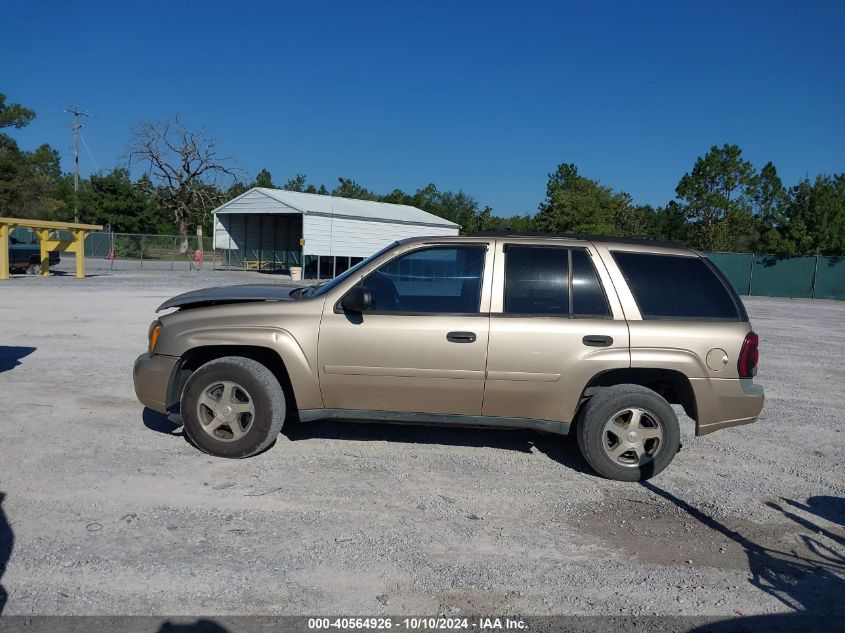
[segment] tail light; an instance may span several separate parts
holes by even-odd
[[[756,374],[757,366],[759,358],[759,352],[758,348],[759,342],[759,338],[757,334],[752,331],[747,334],[742,345],[738,361],[738,373],[740,378],[753,378]]]

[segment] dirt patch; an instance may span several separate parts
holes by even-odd
[[[749,569],[749,556],[759,552],[768,552],[775,558],[794,559],[810,565],[824,565],[828,560],[821,547],[834,547],[845,540],[845,530],[834,527],[829,529],[795,522],[762,524],[731,517],[715,519],[699,511],[693,513],[666,500],[653,497],[646,499],[629,496],[618,500],[610,500],[583,508],[581,516],[569,520],[570,524],[585,534],[595,537],[607,548],[621,551],[639,562],[663,565],[682,565],[707,566],[719,569],[745,570]],[[786,511],[787,504],[770,500],[769,505]]]

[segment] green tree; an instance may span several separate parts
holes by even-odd
[[[271,173],[266,169],[262,169],[256,176],[255,182],[253,184],[254,187],[269,188],[275,188],[273,182]]]
[[[392,204],[413,205],[411,197],[406,193],[398,188],[393,190],[389,193],[380,197],[379,201]]]
[[[581,176],[575,164],[560,164],[554,173],[549,174],[545,201],[540,206],[534,222],[537,229],[546,232],[562,232],[591,233],[605,235],[622,235],[631,233],[632,219],[637,217],[636,225],[642,223],[632,207],[631,195],[624,192],[614,192],[612,188],[602,185],[597,181]]]
[[[227,201],[235,198],[247,192],[250,189],[247,185],[240,181],[237,181],[232,184],[226,189],[225,196]]]
[[[45,144],[30,152],[21,150],[13,138],[4,133],[0,133],[0,214],[18,217],[48,219],[52,219],[59,215],[65,205],[61,197],[61,176],[59,155],[57,151]],[[35,116],[35,112],[18,104],[6,104],[6,96],[0,93],[0,129],[10,127],[19,129],[29,124]]]
[[[29,124],[35,117],[36,113],[32,110],[17,103],[6,105],[6,95],[0,92],[0,129],[8,127],[22,128]]]
[[[471,230],[467,231],[469,233],[489,230],[493,228],[492,215],[492,207],[485,205],[481,210],[477,212],[473,218],[473,223],[474,225]]]
[[[282,187],[284,190],[296,192],[305,192],[307,187],[307,178],[305,174],[299,173],[287,181]]]
[[[338,177],[339,184],[331,193],[332,196],[355,199],[368,200],[377,200],[378,198],[375,194],[363,187],[353,180],[340,177]]]
[[[789,199],[789,194],[777,173],[775,166],[770,161],[761,169],[757,188],[753,195],[754,213],[758,226],[759,239],[755,249],[767,253],[794,255],[802,248],[793,240],[787,237],[788,226],[789,222],[787,215]]]
[[[58,152],[47,145],[43,145],[32,152],[21,151],[14,140],[6,135],[0,133],[0,211],[0,215],[9,215],[15,217],[49,219],[55,219],[65,205],[60,195],[60,169]]]
[[[788,199],[788,195],[773,163],[769,162],[761,169],[756,187],[752,193],[752,197],[755,213],[764,225],[771,226],[779,226],[784,220],[784,213]]]
[[[455,219],[460,213],[460,205],[465,204],[472,205],[473,201],[468,200],[466,196],[456,196],[449,194],[444,201],[444,194],[440,192],[434,183],[430,183],[425,186],[420,188],[412,195],[408,197],[405,203],[435,214],[446,219],[453,221],[458,221]]]
[[[794,247],[792,254],[845,255],[845,173],[832,176],[819,174],[813,182],[806,178],[791,189],[782,233],[787,244]]]
[[[537,231],[533,215],[528,214],[505,217],[491,216],[487,230],[491,230],[504,231],[516,233],[528,233]]]
[[[741,149],[736,145],[725,144],[721,147],[713,146],[705,156],[698,158],[691,172],[685,173],[675,191],[692,225],[691,236],[693,244],[706,250],[749,250],[754,243],[756,230],[752,215],[753,203],[759,180],[753,165],[742,157]]]
[[[462,234],[469,234],[479,231],[488,229],[492,226],[491,217],[491,210],[488,206],[479,211],[479,203],[472,197],[462,191],[454,192],[447,191],[439,194],[433,203],[427,204],[422,208],[437,215],[460,225]]]
[[[144,191],[150,187],[148,182],[133,182],[127,169],[118,167],[106,174],[92,174],[89,179],[82,182],[79,193],[80,218],[82,222],[110,225],[112,230],[119,233],[165,233],[173,230],[158,212],[154,199]]]
[[[399,189],[395,189],[388,194],[378,197],[379,201],[383,202],[413,206],[460,225],[462,235],[490,229],[494,226],[494,219],[492,215],[492,210],[488,205],[479,210],[479,203],[472,197],[462,191],[454,192],[449,191],[441,192],[434,183],[430,183],[413,194],[408,194]]]
[[[689,226],[685,209],[675,201],[670,201],[666,206],[655,209],[648,207],[642,207],[646,225],[643,234],[675,241],[685,244],[689,238]]]

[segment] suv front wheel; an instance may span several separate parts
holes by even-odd
[[[209,454],[230,458],[243,458],[257,454],[269,446],[278,436],[286,417],[286,404],[283,391],[275,375],[266,367],[257,361],[243,357],[229,356],[210,361],[195,371],[187,381],[181,402],[182,417],[186,433],[195,445]]]
[[[680,430],[677,417],[668,402],[654,391],[638,385],[624,384],[600,389],[585,405],[577,424],[577,439],[581,453],[592,468],[598,473],[608,478],[623,481],[634,481],[645,480],[658,474],[669,465],[680,447]]]

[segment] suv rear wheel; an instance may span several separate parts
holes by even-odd
[[[577,439],[582,455],[596,472],[610,479],[625,481],[636,481],[648,479],[658,474],[669,465],[680,447],[680,430],[677,417],[668,402],[654,391],[638,385],[624,384],[601,389],[584,407],[577,426]]]
[[[274,375],[267,367],[252,359],[231,356],[210,361],[195,371],[187,381],[181,403],[182,417],[186,432],[195,445],[211,455],[230,458],[245,458],[261,452],[275,440],[283,425],[286,415],[286,403],[282,388]]]

